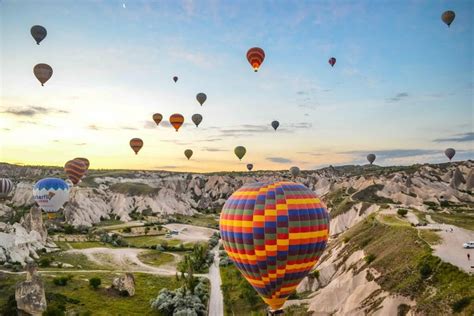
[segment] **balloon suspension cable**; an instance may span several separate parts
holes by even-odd
[[[282,309],[274,310],[268,309],[267,314],[267,316],[282,315],[284,315],[284,310]]]

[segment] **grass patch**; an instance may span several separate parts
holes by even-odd
[[[431,218],[435,221],[439,223],[442,223],[454,225],[463,228],[473,231],[474,229],[474,216],[466,214],[460,213],[451,214],[443,213],[433,213],[435,214],[431,214]]]
[[[397,216],[393,215],[380,214],[379,216],[379,220],[385,224],[389,225],[398,226],[404,226],[409,227],[410,225],[407,221]]]
[[[86,242],[68,242],[70,246],[74,249],[79,249],[98,248],[113,248],[110,244],[97,241],[88,241]]]
[[[199,226],[209,228],[219,229],[219,220],[212,214],[207,215],[205,214],[196,214],[192,216],[188,216],[177,214],[175,216],[178,222],[181,223],[190,224],[195,226]]]
[[[355,203],[351,199],[349,195],[347,194],[345,189],[338,189],[338,190],[331,192],[326,195],[324,199],[328,206],[331,210],[330,212],[331,218],[334,218],[349,211]]]
[[[174,261],[174,256],[168,253],[158,252],[160,251],[149,250],[151,251],[146,251],[138,254],[138,259],[146,264],[147,264],[155,266],[160,266]]]
[[[100,222],[93,225],[96,226],[101,227],[103,226],[107,226],[123,224],[124,222],[120,220],[114,219],[111,219],[107,220],[103,220]]]
[[[87,259],[87,257],[83,254],[72,253],[62,252],[57,252],[55,253],[50,253],[41,255],[39,261],[43,260],[48,259],[52,262],[55,261],[70,264],[74,266],[73,268],[63,268],[61,269],[70,270],[78,269],[81,270],[110,270],[110,267],[102,266],[95,263]],[[62,268],[56,267],[45,267],[41,270],[59,270]]]
[[[417,230],[409,226],[399,225],[388,225],[377,220],[375,216],[370,217],[352,228],[344,235],[350,239],[345,249],[347,255],[358,249],[363,249],[366,254],[373,254],[375,258],[370,265],[383,274],[376,281],[384,290],[413,298],[417,301],[416,313],[428,315],[445,315],[452,314],[452,307],[454,303],[463,300],[461,305],[466,304],[466,297],[474,297],[474,276],[467,274],[451,264],[443,262],[437,257],[432,255],[431,247],[419,238]],[[463,312],[470,316],[474,311],[474,302],[470,301],[468,305],[463,306]]]
[[[266,315],[266,305],[254,289],[241,274],[233,264],[224,267],[220,267],[220,272],[222,280],[222,286],[221,286],[224,298],[224,311],[225,315],[257,315],[262,316]]]
[[[124,237],[123,239],[131,246],[139,248],[148,248],[153,246],[160,245],[165,242],[171,247],[175,247],[179,246],[183,242],[179,240],[170,238],[166,238],[159,236],[138,236],[136,237]]]
[[[420,237],[431,245],[436,245],[441,243],[442,239],[435,231],[426,229],[420,229],[419,231]]]
[[[117,183],[110,186],[109,189],[114,192],[119,193],[135,196],[133,195],[146,195],[155,194],[159,192],[159,190],[160,189],[151,187],[147,184],[139,183],[125,182],[127,183]]]

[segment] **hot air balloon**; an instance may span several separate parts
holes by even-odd
[[[235,155],[239,158],[240,161],[243,158],[246,153],[246,148],[242,146],[238,146],[236,147],[235,147],[234,151]]]
[[[86,158],[78,157],[80,158],[76,158],[73,160],[78,160],[84,163],[86,167],[86,172],[89,169],[90,163],[88,159]]]
[[[279,122],[275,120],[276,121],[272,121],[271,124],[275,131],[276,131],[279,126]]]
[[[136,155],[140,151],[143,146],[143,141],[139,138],[134,138],[130,140],[130,146],[135,153]]]
[[[336,58],[335,57],[331,57],[328,61],[329,64],[333,67],[334,66],[336,62]]]
[[[207,100],[207,96],[206,94],[201,92],[202,93],[198,93],[196,96],[197,101],[199,102],[201,106],[202,106],[205,101]]]
[[[256,73],[258,71],[265,58],[265,53],[263,49],[257,47],[253,47],[248,50],[247,55],[247,59],[249,63],[250,63]]]
[[[8,194],[12,191],[13,187],[13,183],[10,179],[4,178],[0,178],[0,198],[4,198],[8,196]]]
[[[250,171],[253,169],[253,164],[247,164],[247,168],[249,172]]]
[[[87,170],[85,163],[79,160],[74,159],[69,161],[65,163],[64,169],[67,175],[69,180],[75,185],[79,183],[79,182],[82,178]]]
[[[34,74],[36,77],[40,82],[42,86],[50,79],[53,73],[53,70],[50,65],[45,64],[41,63],[36,65],[35,66],[33,70]]]
[[[445,155],[449,158],[450,162],[451,160],[455,155],[456,152],[455,149],[451,148],[447,148],[445,151]]]
[[[178,77],[176,76],[175,77],[174,75],[173,80],[175,83],[178,81]]]
[[[47,36],[47,30],[42,26],[38,25],[34,25],[31,29],[30,32],[37,44],[38,46],[42,40]]]
[[[176,132],[178,132],[179,128],[183,125],[184,119],[184,117],[180,114],[174,114],[170,116],[169,120],[172,126],[175,128]]]
[[[232,194],[223,207],[220,217],[220,232],[224,248],[230,258],[246,279],[269,306],[273,312],[280,309],[302,280],[317,263],[327,245],[329,230],[329,216],[325,206],[314,192],[301,184],[292,182],[275,182],[271,183],[253,183],[247,184]]]
[[[373,165],[374,160],[375,162],[376,156],[375,154],[369,154],[367,155],[367,159],[371,165],[372,163]]]
[[[190,149],[186,149],[184,152],[184,153],[188,160],[192,157],[193,153],[194,152]]]
[[[69,187],[66,182],[61,179],[57,178],[44,178],[36,183],[33,188],[33,195],[34,199],[40,208],[47,213],[54,213],[58,212],[61,207],[68,201],[69,197]]]
[[[162,114],[158,113],[154,113],[156,114],[153,114],[153,119],[157,126],[158,125],[159,125],[162,120],[163,117]]]
[[[291,174],[293,177],[297,177],[300,173],[300,171],[299,167],[295,166],[294,166],[289,169],[289,170]]]
[[[441,17],[442,21],[450,27],[451,23],[454,21],[455,17],[455,12],[450,10],[448,10],[443,13]]]
[[[193,116],[192,114],[192,120],[196,126],[197,128],[202,121],[202,117],[203,119],[202,115],[198,114],[194,114]]]

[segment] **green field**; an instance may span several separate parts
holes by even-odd
[[[58,262],[70,264],[74,266],[73,268],[61,268],[67,270],[72,270],[76,269],[81,270],[110,270],[110,267],[101,266],[87,259],[86,255],[80,254],[75,254],[64,252],[53,253],[45,254],[41,255],[38,261],[40,264],[42,260],[47,259],[51,261],[58,261]],[[58,267],[40,267],[40,269],[49,270],[62,270]]]
[[[73,276],[66,286],[60,286],[54,285],[52,281],[53,275],[43,275],[43,280],[45,284],[49,308],[63,304],[68,312],[75,312],[79,315],[97,315],[101,316],[118,315],[130,315],[131,310],[136,315],[161,315],[157,312],[151,310],[149,301],[157,296],[158,292],[163,288],[175,289],[179,286],[174,277],[164,277],[147,274],[134,273],[136,285],[136,294],[132,297],[121,297],[107,290],[116,274],[92,273],[72,273]],[[0,287],[0,315],[10,295],[14,295],[15,283],[20,280],[24,280],[24,276],[8,275],[0,274],[0,280],[2,284]],[[98,277],[102,279],[102,284],[99,289],[95,290],[90,287],[88,281],[91,277]],[[70,301],[61,304],[61,301]]]
[[[139,254],[138,255],[138,259],[144,263],[150,265],[156,266],[160,266],[164,264],[171,263],[174,261],[174,256],[168,253],[165,253],[153,250],[149,250],[151,251],[145,251]]]
[[[98,248],[113,248],[110,244],[97,241],[88,241],[86,242],[68,242],[69,245],[74,249],[79,249]]]
[[[474,215],[472,215],[464,213],[450,213],[452,214],[444,213],[432,213],[434,214],[430,214],[432,219],[437,222],[440,223],[450,224],[473,231],[474,231]]]
[[[191,225],[217,229],[219,228],[219,220],[212,214],[207,215],[205,214],[196,214],[192,216],[187,216],[178,214],[177,216],[176,214],[176,219],[181,223],[189,224]]]
[[[135,237],[124,237],[123,239],[131,246],[140,248],[143,247],[147,247],[159,245],[165,242],[171,247],[175,247],[181,245],[182,241],[176,239],[161,237],[163,236],[139,236]]]

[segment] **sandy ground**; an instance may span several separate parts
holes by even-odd
[[[163,226],[170,230],[175,230],[179,232],[177,235],[173,235],[173,239],[177,239],[185,242],[189,242],[208,241],[209,239],[217,230],[208,228],[189,225],[183,224],[168,224]]]
[[[209,316],[219,316],[224,315],[223,296],[221,289],[221,284],[222,284],[219,267],[219,244],[213,249],[214,255],[214,263],[210,266],[209,271],[209,278],[211,285],[211,291],[209,303]]]

